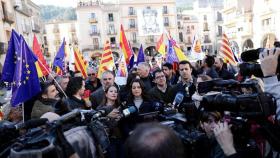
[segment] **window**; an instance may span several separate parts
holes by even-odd
[[[190,33],[190,26],[187,26],[187,33]]]
[[[204,21],[207,21],[207,15],[204,15]]]
[[[108,16],[109,21],[114,21],[113,14],[114,13],[109,13]]]
[[[209,35],[205,35],[204,38],[204,43],[210,43],[211,42],[209,38]]]
[[[91,13],[91,19],[95,19],[96,18],[96,14],[95,13]]]
[[[109,33],[111,34],[115,33],[115,29],[113,24],[110,24],[109,27]]]
[[[167,6],[163,6],[163,14],[168,14]]]
[[[222,36],[222,26],[218,26],[218,36]]]
[[[91,32],[97,33],[97,26],[95,25],[91,25]]]
[[[219,12],[217,12],[217,21],[222,21],[222,14]]]
[[[191,44],[191,38],[192,37],[188,36],[188,44]]]
[[[194,30],[194,25],[191,25],[191,29]]]
[[[135,15],[135,12],[133,7],[129,7],[129,15]]]
[[[181,31],[179,34],[179,41],[182,42],[183,42],[183,33]]]
[[[99,45],[99,43],[98,38],[93,38],[93,45],[96,45],[94,46]]]
[[[168,17],[164,17],[164,26],[169,26],[169,21]]]
[[[203,31],[209,31],[208,27],[208,23],[206,22],[204,22],[203,25]]]
[[[132,35],[132,39],[135,44],[137,42],[136,33],[137,32],[133,32]]]
[[[116,44],[116,38],[114,37],[110,37],[110,43],[112,44]]]
[[[129,27],[131,28],[135,28],[135,19],[129,19]]]

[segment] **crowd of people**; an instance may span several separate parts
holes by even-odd
[[[106,71],[102,73],[101,78],[97,78],[97,68],[89,67],[87,71],[88,78],[84,79],[79,72],[75,72],[54,78],[50,77],[45,81],[41,82],[41,93],[24,103],[24,120],[34,119],[45,117],[52,121],[76,109],[94,110],[98,111],[103,110],[107,113],[103,116],[107,118],[106,125],[110,144],[104,157],[113,158],[142,158],[147,157],[170,158],[197,157],[202,158],[243,157],[247,156],[266,157],[279,157],[280,155],[270,143],[262,137],[262,139],[255,139],[257,147],[248,152],[240,151],[235,144],[234,134],[231,130],[231,126],[225,119],[225,114],[218,110],[202,111],[201,104],[203,96],[208,94],[197,91],[200,83],[218,79],[229,80],[233,80],[240,82],[257,81],[258,89],[250,88],[241,89],[243,94],[262,93],[266,92],[271,94],[275,99],[277,104],[275,114],[272,120],[277,127],[280,120],[280,83],[277,78],[278,72],[277,68],[280,52],[280,48],[274,48],[270,50],[264,50],[260,55],[261,69],[265,77],[257,79],[251,76],[241,76],[237,67],[225,63],[223,59],[216,56],[206,55],[203,60],[193,63],[184,60],[179,62],[176,70],[173,63],[164,63],[161,65],[154,64],[153,66],[146,62],[140,63],[129,71],[126,85],[117,85],[114,71]],[[191,128],[199,130],[204,135],[197,139],[191,148],[193,149],[192,155],[186,154],[184,143],[178,135],[169,127],[159,123],[157,119],[146,121],[139,115],[159,111],[155,106],[160,103],[164,108],[169,107],[179,113],[183,113],[187,121],[181,125],[188,129]],[[22,120],[22,107],[13,108],[10,106],[6,106],[4,112],[5,120],[17,123]],[[126,107],[135,107],[137,112],[127,117],[121,112]],[[192,112],[186,112],[186,109],[180,107],[185,103],[195,103],[190,107]],[[176,97],[178,93],[184,94],[180,105],[176,105]],[[86,147],[90,150],[98,150],[91,147]],[[82,155],[76,154],[77,158]]]

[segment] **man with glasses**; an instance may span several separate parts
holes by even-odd
[[[105,94],[104,91],[106,88],[114,84],[115,84],[115,74],[111,71],[107,71],[103,72],[103,73],[101,77],[101,82],[102,86],[92,93],[90,97],[90,100],[92,104],[92,108],[94,109],[99,105],[100,105],[101,102],[104,97]]]
[[[163,103],[167,105],[168,103],[172,103],[173,100],[172,99],[170,95],[167,94],[171,91],[171,86],[166,82],[166,78],[162,70],[158,69],[153,72],[154,80],[155,84],[156,82],[156,86],[152,88],[149,92],[150,95],[153,100],[153,101],[157,101]]]
[[[97,71],[95,69],[91,68],[89,68],[87,72],[89,73],[87,74],[88,76],[86,83],[85,88],[91,92],[89,93],[92,93],[102,86],[101,82],[100,81],[97,77]]]

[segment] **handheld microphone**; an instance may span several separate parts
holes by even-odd
[[[126,118],[126,117],[130,116],[130,115],[135,113],[139,111],[138,110],[137,107],[133,106],[131,106],[123,110],[122,111],[122,117]]]
[[[179,92],[176,94],[176,95],[172,105],[174,107],[176,107],[181,104],[184,98],[184,97],[183,93]]]

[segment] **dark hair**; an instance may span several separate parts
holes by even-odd
[[[161,73],[162,71],[162,73],[164,72],[160,69],[156,69],[152,74],[153,79],[155,79],[156,72],[157,73]]]
[[[125,147],[126,157],[131,158],[183,158],[184,156],[184,150],[183,145],[181,141],[173,131],[169,128],[158,123],[146,123],[138,126],[132,134],[128,139],[125,144]]]
[[[49,81],[45,82],[40,82],[41,91],[39,95],[37,96],[40,98],[41,98],[43,94],[47,94],[48,92],[48,88],[53,85],[55,84],[52,82],[47,82]]]
[[[201,115],[201,117],[200,121],[203,122],[208,122],[210,117],[212,117],[216,120],[214,121],[220,121],[221,119],[221,114],[218,112],[205,112],[207,111],[203,112]]]
[[[206,55],[205,62],[206,63],[208,67],[212,67],[215,62],[215,58],[212,56]]]
[[[132,86],[134,82],[139,83],[142,90],[142,94],[141,94],[143,101],[150,101],[150,99],[145,89],[145,87],[143,81],[140,79],[136,78],[132,80],[130,84],[129,91],[127,98],[127,100],[129,103],[133,103],[134,97],[134,95],[132,93]]]
[[[168,69],[172,69],[173,71],[173,65],[170,63],[167,62],[162,65],[163,66],[164,66],[168,68]]]
[[[78,90],[82,88],[83,81],[84,81],[82,77],[72,77],[74,78],[70,78],[69,82],[66,88],[66,92],[69,97],[70,97],[77,93],[78,91]]]
[[[103,106],[105,106],[107,102],[107,98],[105,94],[108,92],[111,87],[115,87],[117,89],[117,93],[119,93],[119,88],[115,85],[111,85],[107,87],[107,89],[106,87],[104,91],[105,95],[104,93],[103,99],[100,105]],[[115,102],[114,107],[117,108],[120,104],[120,99],[118,94],[117,100]]]
[[[193,68],[192,64],[188,61],[187,60],[183,60],[179,62],[179,65],[183,65],[188,64],[191,69],[193,69]]]

